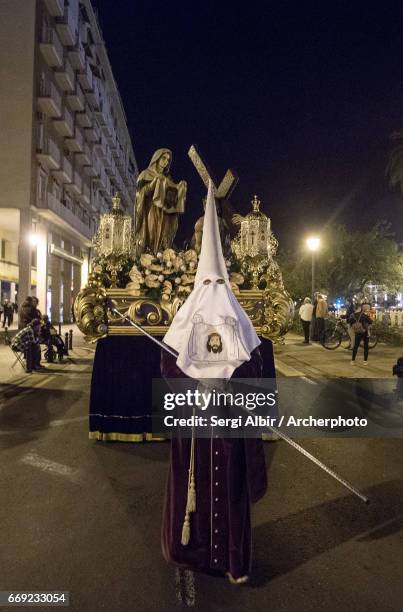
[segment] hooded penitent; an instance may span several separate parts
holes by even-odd
[[[212,186],[210,181],[208,192],[203,228],[202,246],[193,290],[174,318],[169,330],[164,338],[164,342],[178,352],[177,365],[185,374],[193,378],[229,379],[236,368],[249,359],[253,350],[259,345],[260,341],[249,318],[238,302],[231,289],[221,246],[218,221]]]

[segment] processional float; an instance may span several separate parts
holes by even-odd
[[[203,216],[197,220],[191,243],[187,249],[179,250],[173,245],[179,214],[183,214],[186,195],[186,182],[175,183],[168,174],[173,154],[167,149],[159,149],[153,156],[149,168],[138,176],[136,198],[137,226],[132,228],[132,217],[123,211],[118,194],[114,197],[111,211],[102,216],[94,242],[95,256],[92,261],[88,285],[82,289],[75,300],[74,311],[77,325],[89,342],[108,336],[131,335],[145,335],[165,350],[174,351],[157,338],[164,335],[177,311],[193,288],[203,228]],[[236,173],[229,168],[218,186],[196,146],[191,145],[188,154],[206,187],[212,180],[216,202],[223,252],[226,258],[231,286],[242,306],[249,316],[259,336],[281,344],[293,321],[294,305],[283,284],[281,272],[275,258],[278,244],[271,230],[270,220],[260,209],[260,202],[255,194],[252,203],[252,210],[244,217],[232,210],[229,198],[238,181]],[[269,425],[270,430],[314,463],[366,503],[369,499],[351,484],[277,428]]]
[[[185,193],[184,181],[175,184],[169,174],[165,174],[153,161],[159,151],[168,152],[160,148],[154,155],[148,169],[139,174],[136,197],[136,214],[141,223],[133,227],[132,217],[123,211],[118,194],[114,197],[111,211],[102,216],[94,242],[94,256],[91,262],[88,284],[80,292],[75,301],[74,309],[77,325],[88,341],[94,341],[106,335],[137,335],[141,332],[121,321],[118,316],[106,308],[106,299],[113,299],[119,312],[146,329],[152,336],[163,336],[180,306],[193,288],[201,242],[203,216],[196,220],[193,236],[187,249],[177,249],[174,244],[178,215],[184,212],[184,198],[178,206],[178,193]],[[283,283],[281,272],[275,258],[278,243],[271,230],[270,219],[260,209],[260,203],[255,195],[252,204],[252,210],[245,216],[236,213],[230,203],[229,199],[238,181],[236,173],[229,168],[220,183],[216,182],[196,146],[191,145],[188,154],[207,189],[209,180],[213,181],[223,249],[232,287],[240,303],[249,316],[258,334],[277,343],[283,343],[285,335],[292,325],[294,313],[294,304]],[[159,247],[154,253],[144,241],[144,234]],[[144,232],[144,223],[148,223],[148,234]]]

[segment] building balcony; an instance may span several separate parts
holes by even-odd
[[[85,100],[83,92],[80,84],[76,81],[76,86],[73,92],[65,96],[71,110],[75,112],[81,112],[85,110]]]
[[[83,167],[83,172],[88,176],[94,179],[98,178],[99,177],[100,171],[100,162],[97,156],[93,154],[92,157],[91,164]]]
[[[86,57],[84,48],[81,42],[74,45],[74,47],[69,50],[68,55],[70,61],[74,69],[81,72],[85,70],[86,64]]]
[[[97,153],[100,159],[104,161],[106,159],[107,153],[107,143],[105,137],[101,134],[99,138],[94,144],[94,149]]]
[[[69,0],[69,6],[65,5],[64,9],[63,16],[56,18],[56,28],[62,42],[66,46],[73,46],[76,42],[78,38],[78,0]]]
[[[65,106],[63,112],[61,118],[53,120],[53,125],[56,131],[63,137],[70,138],[74,136],[74,120],[73,116]]]
[[[39,47],[41,53],[48,66],[53,67],[59,67],[63,65],[63,53],[64,53],[62,44],[54,28],[44,28],[40,42]]]
[[[51,16],[56,17],[62,17],[64,13],[64,0],[44,0],[47,9]]]
[[[96,111],[99,109],[101,101],[101,97],[98,85],[96,78],[93,78],[92,87],[86,91],[86,97],[88,101],[91,105],[94,111]]]
[[[102,130],[108,140],[111,138],[113,133],[114,133],[114,129],[112,123],[112,119],[110,115],[108,114],[106,118],[106,120],[102,125]]]
[[[126,171],[126,162],[124,157],[122,156],[124,155],[120,155],[116,160],[116,164],[120,171],[122,175],[124,175]]]
[[[92,151],[90,146],[86,143],[85,143],[84,147],[84,151],[81,153],[76,153],[75,156],[75,163],[81,166],[87,166],[91,165],[92,161]]]
[[[99,189],[103,194],[104,198],[108,199],[111,195],[112,191],[111,184],[110,180],[106,173],[105,169],[102,170],[104,170],[102,179],[99,185]]]
[[[80,153],[84,151],[84,138],[82,133],[80,129],[76,126],[74,131],[74,135],[70,138],[66,138],[64,142],[67,148],[72,152],[76,153]]]
[[[52,118],[59,118],[62,113],[62,97],[57,88],[52,82],[41,81],[38,99],[38,106],[39,110],[48,116]]]
[[[77,77],[80,83],[84,90],[91,90],[92,88],[93,80],[93,76],[91,68],[89,63],[87,59],[84,69],[82,72],[78,73]]]
[[[105,169],[101,164],[99,175],[97,179],[95,181],[97,185],[100,190],[106,190],[107,184],[107,177]]]
[[[116,167],[114,159],[111,156],[111,160],[109,164],[108,162],[105,167],[107,173],[110,177],[114,177],[116,172]]]
[[[92,232],[88,224],[86,224],[71,210],[61,202],[52,194],[48,193],[45,201],[41,201],[38,206],[40,215],[47,219],[57,226],[62,227],[68,231],[76,234],[80,238],[84,237],[89,245],[92,238]]]
[[[85,183],[83,183],[82,194],[81,192],[80,201],[83,203],[87,205],[90,205],[90,198],[91,198],[89,185]]]
[[[79,39],[83,44],[87,44],[88,42],[88,24],[85,20],[80,20],[79,35]]]
[[[43,140],[43,141],[37,149],[37,158],[40,164],[45,168],[49,170],[54,170],[60,168],[61,159],[61,155],[60,150],[56,143],[50,138],[48,138]]]
[[[91,116],[92,114],[88,104],[85,104],[85,110],[81,112],[76,113],[76,121],[78,125],[82,128],[88,128],[92,127],[92,121]]]
[[[65,189],[74,196],[80,196],[82,193],[82,181],[81,177],[77,171],[74,171],[73,180],[71,183],[66,185]]]
[[[64,184],[73,182],[73,170],[72,165],[68,159],[64,155],[61,158],[60,168],[52,172],[52,173],[58,181]]]
[[[118,191],[123,191],[124,189],[124,183],[122,178],[118,170],[116,169],[115,175],[115,179],[117,186]]]
[[[117,140],[116,131],[113,129],[111,134],[108,137],[107,135],[107,140],[110,148],[113,152],[116,148],[117,150]]]
[[[55,69],[55,74],[54,72],[55,79],[60,89],[64,92],[73,92],[75,87],[75,73],[69,61],[66,59],[62,67]]]
[[[112,153],[108,146],[106,148],[106,154],[104,158],[105,167],[111,168],[113,158]]]
[[[95,143],[100,140],[100,136],[101,136],[98,128],[94,126],[92,126],[84,129],[86,130],[84,130],[86,140],[90,142]]]

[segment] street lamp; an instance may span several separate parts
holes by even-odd
[[[31,232],[29,236],[29,239],[31,246],[35,246],[34,247],[38,245],[39,238],[36,232]]]
[[[306,241],[307,246],[310,251],[311,251],[312,257],[312,289],[311,287],[312,295],[312,303],[314,302],[315,282],[315,253],[320,247],[320,238],[318,237],[309,237]]]

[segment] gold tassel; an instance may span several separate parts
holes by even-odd
[[[190,539],[190,519],[189,514],[187,511],[186,513],[182,530],[181,545],[185,546],[189,543]]]
[[[192,432],[190,460],[188,475],[188,486],[186,504],[186,512],[182,530],[181,545],[187,546],[190,540],[190,513],[196,511],[196,495],[195,476],[194,472],[195,466],[194,454],[195,450],[195,439],[194,426]],[[195,414],[195,410],[193,407],[193,415]]]
[[[195,512],[196,510],[196,496],[195,481],[194,474],[191,475],[190,485],[188,491],[187,506],[187,510],[190,514],[190,512]]]

